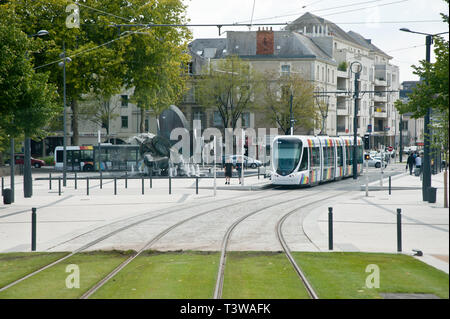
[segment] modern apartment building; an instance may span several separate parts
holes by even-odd
[[[402,115],[402,119],[403,125],[402,134],[403,138],[402,143],[405,146],[423,146],[424,138],[424,117],[416,119],[412,118],[412,113],[407,113]],[[400,98],[405,104],[409,100],[408,96],[417,85],[420,81],[404,81],[401,85],[400,94]]]

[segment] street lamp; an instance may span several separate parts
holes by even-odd
[[[31,139],[28,133],[25,132],[24,151],[24,196],[26,198],[32,197],[33,190],[32,187],[32,183],[31,160]],[[45,30],[40,30],[35,34],[27,36],[30,38],[35,37],[39,37],[44,36],[49,34],[49,32]],[[11,145],[11,152],[12,154],[11,161],[14,161],[14,143],[12,140]]]
[[[66,124],[66,63],[72,61],[70,57],[66,57],[65,44],[63,41],[63,53],[59,56],[64,60],[58,64],[59,66],[63,68],[63,94],[64,98],[63,121],[63,174],[63,184],[64,188],[66,186],[67,158],[67,152],[66,150],[67,146],[66,137],[67,133]]]
[[[428,188],[431,187],[431,176],[430,153],[430,131],[429,124],[430,122],[431,108],[428,106],[426,114],[424,118],[424,159],[422,165],[423,178],[422,179],[422,189],[423,201],[428,201]],[[430,57],[431,45],[433,42],[433,37],[439,35],[448,33],[450,32],[444,32],[433,34],[424,33],[420,32],[412,31],[407,28],[401,28],[400,31],[419,34],[426,36],[426,59],[427,63],[430,63]]]
[[[357,179],[357,151],[358,150],[357,145],[357,123],[358,119],[357,117],[359,97],[359,80],[362,67],[361,63],[357,61],[353,61],[350,66],[351,71],[355,74],[355,80],[354,87],[355,85],[354,94],[354,113],[353,126],[354,136],[353,159],[353,179]]]

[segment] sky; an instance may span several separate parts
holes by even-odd
[[[182,0],[187,6],[187,16],[192,24],[214,24],[251,23],[284,23],[293,21],[304,13],[309,12],[326,19],[336,24],[345,31],[354,31],[371,40],[374,45],[393,57],[391,63],[400,67],[400,82],[414,80],[418,80],[411,67],[412,64],[418,65],[418,61],[425,58],[425,36],[399,31],[400,28],[407,28],[413,31],[433,34],[448,31],[448,25],[443,22],[440,13],[448,12],[448,4],[442,0],[224,0]],[[219,38],[217,27],[192,27],[193,38]],[[226,37],[225,31],[244,31],[250,29],[247,27],[222,27],[222,37]],[[272,30],[280,30],[283,26],[274,26]],[[432,53],[430,61],[434,62],[434,54]],[[252,30],[258,30],[256,25]],[[448,39],[448,33],[444,38]]]

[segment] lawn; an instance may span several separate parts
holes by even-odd
[[[297,276],[286,256],[282,253],[272,252],[231,252],[227,254],[223,291],[223,298],[254,299],[302,299],[309,298],[308,294],[301,281]]]
[[[35,275],[0,293],[0,298],[15,298],[19,299],[24,298],[50,299],[61,298],[78,298],[91,287],[110,272],[128,257],[130,256],[130,252],[107,251],[101,252],[89,252],[77,254],[52,267],[45,270]],[[66,278],[74,273],[65,271],[68,265],[77,265],[79,269],[80,288],[66,288]],[[20,261],[10,263],[8,269],[21,265]],[[28,261],[31,265],[32,260]]]
[[[399,254],[357,253],[343,253],[339,252],[327,253],[298,253],[293,253],[294,257],[304,272],[320,298],[341,298],[350,299],[373,298],[382,298],[379,293],[424,293],[433,294],[442,298],[449,298],[449,276],[445,273],[430,266],[410,256]],[[366,288],[366,279],[373,271],[366,272],[366,267],[371,264],[378,265],[380,275],[379,288]]]
[[[69,253],[55,253],[37,252],[35,253],[8,253],[0,254],[0,288],[5,286],[42,267],[68,254]]]
[[[179,252],[160,252],[148,251],[139,256],[128,265],[112,279],[97,291],[91,298],[99,298],[103,299],[116,298],[132,298],[165,299],[169,298],[182,299],[207,299],[213,296],[215,281],[220,257],[218,253],[185,251]]]

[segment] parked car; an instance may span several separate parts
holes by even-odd
[[[370,155],[370,159],[368,161],[368,166],[370,167],[381,168],[381,157],[379,156],[373,156],[371,153]],[[387,164],[384,160],[384,166],[386,169],[387,165]]]
[[[36,168],[40,168],[41,166],[45,166],[45,161],[31,157],[31,165]],[[15,164],[18,165],[23,165],[24,163],[24,154],[15,154]],[[5,162],[8,164],[9,164],[9,160]]]
[[[253,158],[249,157],[244,155],[244,167],[248,167],[255,168],[262,166],[262,162]],[[239,163],[242,162],[242,155],[232,155],[225,158],[224,156],[224,164],[226,161],[226,159],[230,158],[232,161],[233,166],[236,167],[236,163],[239,162]]]

